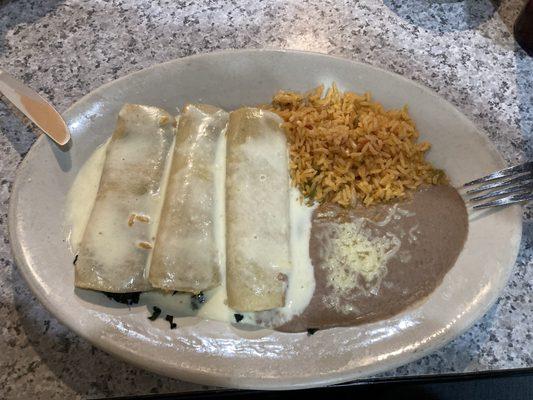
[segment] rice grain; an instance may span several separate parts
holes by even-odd
[[[424,159],[431,146],[428,142],[417,142],[419,134],[405,107],[400,110],[385,110],[381,104],[373,101],[369,93],[361,95],[351,92],[341,93],[334,84],[323,97],[324,87],[320,86],[305,94],[288,91],[279,91],[268,108],[284,119],[283,127],[289,143],[290,161],[289,165],[292,182],[309,202],[333,202],[345,206],[353,205],[359,200],[365,205],[405,198],[408,192],[424,184],[437,184],[447,181],[443,171],[436,169]]]

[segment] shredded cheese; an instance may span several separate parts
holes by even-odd
[[[387,262],[398,250],[400,246],[400,241],[395,235],[376,236],[372,234],[371,230],[365,227],[365,220],[361,219],[357,221],[330,225],[326,234],[322,238],[326,238],[324,259],[327,272],[327,284],[332,290],[331,295],[324,299],[326,303],[340,311],[346,313],[353,311],[353,307],[344,304],[340,299],[349,297],[356,290],[360,290],[366,293],[377,294],[383,278],[387,272]]]

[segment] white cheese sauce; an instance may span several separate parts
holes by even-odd
[[[99,146],[92,154],[84,164],[78,173],[72,186],[68,193],[65,211],[65,224],[68,234],[68,241],[72,252],[76,253],[81,241],[95,201],[105,160],[106,150],[109,140]]]
[[[155,306],[161,308],[163,313],[177,317],[195,315],[202,318],[234,322],[236,312],[227,306],[226,285],[225,203],[226,147],[225,135],[220,136],[215,163],[215,239],[220,258],[221,272],[221,285],[204,293],[205,301],[198,309],[194,309],[190,293],[167,293],[157,290],[146,292],[141,295],[140,302],[150,307]],[[279,323],[288,321],[294,316],[302,313],[309,303],[315,290],[314,272],[309,253],[309,245],[311,230],[312,215],[315,207],[310,207],[300,201],[299,190],[290,187],[290,206],[289,210],[290,222],[290,255],[292,267],[286,272],[289,278],[284,307],[269,311]],[[71,249],[75,253],[80,243],[95,200],[105,159],[107,142],[95,150],[80,170],[67,196],[65,224]],[[256,313],[244,313],[241,323],[256,324]],[[166,183],[160,192],[165,193]],[[157,222],[153,225],[157,229]]]

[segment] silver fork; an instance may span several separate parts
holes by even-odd
[[[492,207],[499,207],[517,203],[521,203],[533,200],[533,160],[525,163],[498,171],[481,178],[474,180],[463,185],[463,188],[468,188],[466,191],[465,200],[473,206],[473,209],[480,209]]]

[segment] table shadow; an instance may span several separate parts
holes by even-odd
[[[392,11],[400,17],[410,23],[422,28],[433,31],[447,32],[469,30],[475,28],[492,17],[499,7],[501,0],[394,0],[384,0],[384,4]]]

